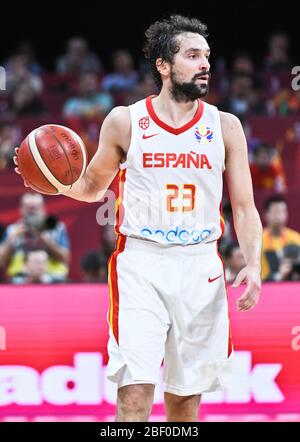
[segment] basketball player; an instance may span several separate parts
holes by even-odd
[[[235,229],[247,265],[237,275],[233,286],[237,287],[244,281],[247,287],[237,302],[238,310],[243,311],[253,308],[258,301],[260,293],[260,264],[262,228],[259,216],[254,204],[251,179],[248,165],[246,140],[239,120],[233,115],[223,112],[201,100],[207,94],[210,75],[210,49],[206,38],[206,26],[198,20],[175,15],[151,25],[146,32],[147,41],[144,50],[160,92],[128,107],[118,107],[111,111],[102,125],[98,150],[89,165],[83,178],[66,195],[82,201],[95,202],[101,198],[118,171],[120,192],[117,202],[116,224],[117,242],[116,249],[109,262],[110,307],[107,318],[110,324],[108,376],[118,387],[116,421],[147,421],[152,410],[154,388],[159,378],[161,364],[164,359],[163,376],[167,422],[198,421],[201,393],[229,389],[233,354],[223,265],[217,249],[217,241],[222,235],[224,224],[221,213],[222,179],[224,170],[230,195]]]

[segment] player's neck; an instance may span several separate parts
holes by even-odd
[[[199,105],[198,100],[194,101],[186,102],[182,102],[178,103],[172,98],[167,90],[162,89],[160,93],[157,97],[153,98],[152,103],[154,110],[157,116],[163,121],[175,128],[180,127],[191,120],[194,116],[197,110]]]

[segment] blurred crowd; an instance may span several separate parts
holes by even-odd
[[[18,46],[14,52],[0,63],[6,69],[6,90],[0,92],[0,172],[14,167],[12,159],[15,147],[22,141],[32,120],[37,121],[42,117],[67,126],[79,133],[91,152],[96,151],[100,126],[106,116],[115,105],[128,105],[157,91],[145,60],[135,60],[128,49],[120,48],[112,54],[109,68],[105,67],[100,55],[91,50],[87,41],[81,37],[74,37],[67,42],[65,53],[55,59],[52,72],[47,71],[39,62],[30,43],[24,42]],[[262,275],[264,281],[288,281],[300,280],[300,234],[288,227],[288,205],[284,196],[288,193],[287,172],[283,166],[280,147],[263,139],[252,138],[247,132],[247,119],[252,116],[281,117],[300,115],[300,92],[291,88],[291,71],[293,63],[289,55],[289,36],[282,33],[275,33],[268,38],[266,54],[258,67],[250,54],[244,51],[237,54],[229,65],[222,57],[216,57],[212,68],[213,72],[209,94],[206,100],[221,110],[233,113],[241,119],[248,140],[250,168],[255,192],[268,191],[275,194],[266,199],[262,216],[264,223]],[[0,224],[0,280],[16,284],[33,283],[58,283],[69,282],[69,267],[71,262],[70,239],[66,227],[56,214],[48,214],[42,195],[28,192],[22,196],[19,208],[20,218],[10,225]],[[81,280],[87,282],[107,282],[107,260],[114,248],[115,237],[113,227],[103,228],[102,248],[91,251],[87,250],[81,261]],[[233,232],[230,205],[225,202],[223,208],[226,224],[225,234],[220,243],[220,249],[225,261],[228,282],[232,282],[245,262]]]
[[[289,210],[287,202],[283,195],[275,194],[266,199],[261,217],[264,223],[262,249],[262,272],[261,270],[262,281],[300,281],[300,233],[288,227],[288,222]],[[230,205],[227,201],[223,208],[225,223],[225,231],[224,235],[219,242],[219,249],[224,259],[226,272],[226,278],[228,283],[232,283],[241,269],[245,266],[245,260],[238,243],[234,237],[232,230],[232,214]]]
[[[47,212],[43,196],[37,193],[26,192],[21,198],[19,209],[19,218],[12,224],[5,226],[0,224],[0,280],[15,284],[58,283],[72,282],[68,276],[71,257],[70,238],[65,224],[55,215]],[[288,227],[288,205],[283,195],[275,194],[266,199],[262,216],[265,226],[263,232],[262,265],[262,281],[300,281],[300,233]],[[81,258],[81,281],[90,283],[97,282],[107,282],[107,266],[108,260],[115,247],[116,236],[112,225],[108,224],[102,228],[102,246],[94,250],[88,250]],[[226,271],[226,278],[228,283],[232,283],[241,269],[246,265],[242,252],[234,235],[232,225],[232,215],[230,203],[225,201],[223,207],[225,222],[225,232],[219,243],[219,249],[224,259]]]

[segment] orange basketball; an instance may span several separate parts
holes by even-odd
[[[31,188],[41,193],[48,194],[53,194],[62,193],[70,189],[74,183],[82,177],[85,171],[87,164],[87,153],[86,148],[82,140],[75,132],[68,128],[60,125],[49,124],[40,127],[32,131],[21,144],[18,154],[18,167],[22,176]]]

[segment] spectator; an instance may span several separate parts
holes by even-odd
[[[37,93],[31,85],[27,82],[23,82],[16,87],[12,95],[12,101],[10,106],[9,111],[12,115],[20,117],[21,116],[28,116],[39,115],[45,112],[45,109]]]
[[[140,77],[137,87],[131,91],[129,91],[124,100],[124,105],[129,105],[134,103],[151,95],[157,94],[157,88],[154,81],[153,77],[151,73],[147,72]]]
[[[103,92],[99,92],[98,87],[98,80],[96,74],[92,73],[85,73],[80,77],[79,90],[78,96],[69,98],[64,106],[63,112],[66,117],[78,117],[93,118],[99,116],[103,117],[110,111],[113,106],[113,100],[109,93]]]
[[[81,262],[81,267],[83,275],[83,281],[88,283],[107,282],[106,260],[104,256],[98,251],[91,251],[82,257]]]
[[[27,250],[33,248],[42,248],[46,250],[48,254],[48,260],[47,269],[48,273],[56,279],[63,280],[67,279],[68,267],[70,261],[69,240],[65,225],[53,216],[46,216],[46,213],[43,196],[37,193],[27,193],[22,196],[20,207],[21,218],[15,223],[8,226],[1,244],[0,245],[0,262],[3,268],[7,268],[7,274],[10,279],[19,274],[24,272],[24,257]]]
[[[48,253],[42,249],[33,249],[25,252],[24,259],[24,272],[13,277],[11,281],[14,284],[48,284],[58,282],[54,277],[47,273]]]
[[[251,77],[253,76],[255,72],[255,68],[253,60],[247,52],[241,52],[237,54],[236,55],[233,61],[231,70],[232,74],[237,75],[247,75]]]
[[[273,113],[274,114],[285,116],[290,115],[296,115],[300,113],[300,91],[294,91],[286,89],[281,89],[278,94],[276,94],[273,98],[269,100],[269,106]]]
[[[232,76],[246,76],[250,77],[252,81],[253,87],[258,92],[262,87],[262,82],[257,70],[254,64],[254,62],[249,53],[244,51],[236,54],[232,64],[231,73]]]
[[[258,91],[254,89],[252,77],[248,75],[242,74],[232,76],[234,77],[231,79],[230,88],[230,93],[228,98],[224,102],[220,104],[220,108],[224,111],[233,113],[241,118],[245,117],[249,113],[259,114],[264,113],[265,109],[264,102],[260,99],[260,95]]]
[[[43,87],[43,83],[41,79],[38,75],[31,73],[28,67],[26,57],[23,55],[14,55],[10,60],[8,64],[7,71],[7,77],[6,86],[9,93],[13,92],[19,85],[25,83],[37,94],[41,94]]]
[[[0,125],[0,171],[5,169],[8,167],[14,167],[13,159],[14,153],[14,147],[19,145],[20,139],[20,131],[18,127],[10,123],[4,123]]]
[[[71,74],[76,76],[80,75],[84,73],[91,72],[99,74],[102,70],[102,64],[98,56],[90,50],[87,42],[84,38],[80,37],[72,37],[67,44],[67,50],[66,54],[57,59],[56,66],[56,71],[60,74]]]
[[[131,91],[137,86],[138,82],[138,74],[134,67],[133,59],[131,55],[128,50],[120,49],[113,54],[113,65],[114,71],[104,77],[102,86],[105,91],[114,92],[118,92]]]
[[[38,76],[42,74],[43,69],[41,65],[36,61],[36,57],[32,45],[29,41],[21,41],[18,45],[16,51],[15,50],[15,55],[22,56],[24,59],[27,69],[33,74]],[[10,64],[12,57],[7,60],[4,64],[6,69],[10,69]]]
[[[226,248],[224,253],[225,263],[225,272],[227,283],[233,283],[237,275],[246,265],[245,259],[238,243],[239,242],[231,242]]]
[[[250,167],[254,190],[271,190],[277,192],[284,192],[286,189],[286,184],[284,172],[281,164],[279,160],[275,161],[276,150],[271,146],[263,142],[258,144],[253,151],[252,161],[253,161]]]
[[[293,244],[300,246],[300,235],[298,232],[286,227],[288,219],[288,208],[285,199],[278,194],[267,199],[264,208],[264,212],[266,223],[263,233],[262,256],[262,279],[267,280],[271,279],[272,275],[278,272],[281,260],[283,256],[283,250],[285,246]]]
[[[272,71],[277,70],[277,71],[290,69],[291,65],[291,61],[289,55],[289,38],[286,33],[279,32],[271,35],[269,39],[268,46],[268,53],[265,59],[265,66],[267,69]]]
[[[250,164],[252,161],[253,163],[253,152],[255,148],[260,142],[260,140],[256,137],[253,134],[252,126],[249,124],[247,120],[243,120],[242,123],[243,129],[246,137],[248,148],[248,155]]]
[[[284,247],[281,262],[280,260],[279,268],[277,273],[272,273],[269,279],[273,281],[294,281],[300,279],[300,246],[292,244]]]

